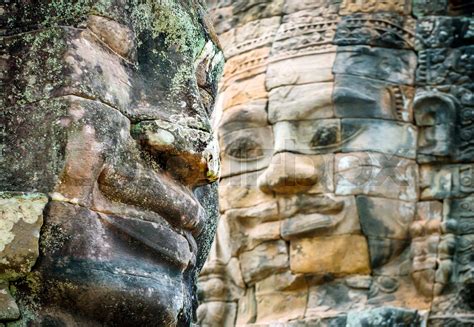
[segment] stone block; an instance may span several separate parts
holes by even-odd
[[[304,317],[307,300],[307,290],[305,289],[298,291],[277,292],[261,294],[256,294],[257,308],[257,323],[271,323],[273,324],[279,321],[284,322],[290,320],[301,319]]]
[[[20,311],[14,299],[11,294],[7,283],[0,283],[0,321],[15,320],[20,318]]]
[[[256,283],[255,291],[257,296],[275,292],[276,291],[293,291],[302,289],[307,288],[307,284],[304,275],[300,274],[292,274],[291,271],[285,271],[280,273],[276,273]]]
[[[291,241],[290,252],[290,265],[292,272],[297,273],[328,274],[333,274],[337,276],[341,276],[349,274],[364,274],[370,272],[369,257],[367,242],[363,236],[357,235],[338,235],[334,236],[329,236],[314,238],[299,239]]]
[[[319,83],[281,87],[271,90],[269,94],[269,103],[268,114],[270,123],[275,123],[279,121],[296,121],[329,118],[334,117],[333,101],[332,99],[334,83]]]
[[[363,46],[345,46],[343,47],[338,47],[337,54],[333,69],[334,74],[347,74],[377,79],[397,84],[406,85],[413,85],[415,81],[415,70],[417,66],[417,55],[411,50],[391,49]]]
[[[337,154],[335,160],[335,182],[337,195],[367,195],[395,199],[399,199],[405,201],[416,201],[418,197],[417,191],[418,179],[418,168],[415,161],[393,156],[372,152],[355,152],[347,154]]]
[[[341,46],[356,45],[366,45],[389,48],[408,49],[413,49],[415,41],[414,33],[416,21],[408,16],[403,16],[393,12],[383,12],[366,14],[364,13],[352,13],[348,16],[343,17],[337,28],[336,34],[333,43]],[[369,29],[372,33],[366,33]]]
[[[416,206],[414,202],[408,202],[397,200],[372,197],[362,196],[357,196],[356,200],[363,234],[369,236],[403,240],[409,239],[409,228],[415,217],[415,208]]]
[[[283,0],[242,0],[238,0],[233,2],[233,8],[234,6],[233,14],[240,18],[238,20],[239,24],[244,24],[248,22],[258,21],[264,19],[268,17],[279,16],[281,15],[284,2]]]
[[[345,281],[340,279],[332,281],[327,281],[319,285],[311,286],[309,291],[306,317],[335,317],[345,315],[348,310],[360,308],[361,310],[366,305],[368,289],[356,289],[349,287]]]
[[[380,271],[380,269],[386,265],[390,266],[393,261],[398,262],[403,256],[404,251],[409,247],[410,241],[406,239],[405,240],[384,238],[383,236],[379,237],[375,236],[368,236],[367,239],[370,257],[370,264],[372,269]],[[386,271],[387,269],[382,270]]]
[[[376,118],[409,122],[413,122],[413,106],[414,88],[408,86],[398,85],[377,80],[362,78],[357,76],[341,75],[336,75],[336,80],[334,88],[334,105],[336,116],[343,118]]]
[[[298,214],[281,222],[281,234],[284,239],[292,239],[304,236],[324,236],[350,234],[358,234],[360,231],[360,226],[359,217],[354,197],[334,197],[334,201],[341,201],[341,207],[330,210],[326,213],[318,213],[317,208],[314,213]],[[311,212],[313,210],[308,205],[308,211]],[[325,208],[320,208],[319,211],[325,211]]]
[[[305,11],[314,12],[320,16],[324,16],[328,14],[335,14],[338,12],[340,4],[340,0],[303,0],[301,1],[286,1],[283,9],[283,13],[287,15],[305,10]]]
[[[361,311],[350,311],[347,316],[347,327],[357,327],[362,325],[367,326],[377,326],[382,324],[386,324],[389,326],[417,326],[421,324],[421,318],[416,310],[411,310],[402,308],[390,307],[383,307]]]
[[[224,89],[228,86],[238,81],[247,79],[262,73],[265,73],[267,65],[270,49],[268,46],[263,48],[259,48],[233,57],[226,62],[223,79],[221,82]]]
[[[268,126],[268,118],[266,110],[267,104],[268,103],[267,99],[261,99],[250,102],[230,108],[222,112],[218,122],[218,133],[219,137],[229,132],[249,128],[264,127]]]
[[[278,30],[272,45],[272,60],[281,60],[306,56],[310,56],[314,54],[331,52],[335,50],[332,42],[339,18],[337,15],[331,14],[331,5],[326,6],[322,5],[319,9],[310,11],[306,10],[285,16]],[[317,13],[324,13],[321,16]]]
[[[335,49],[326,49],[328,51],[305,56],[296,56],[292,57],[288,55],[283,54],[279,57],[275,57],[271,56],[266,75],[266,85],[268,90],[283,86],[305,84],[313,83],[330,82],[334,80],[332,69],[336,56]]]
[[[412,159],[416,158],[417,140],[417,129],[413,124],[394,122],[385,120],[369,119],[348,119],[341,119],[341,140],[342,144],[341,148],[342,152],[373,151],[382,153],[393,156],[398,156]]]
[[[268,96],[267,91],[265,87],[265,74],[259,74],[249,79],[233,83],[230,84],[226,89],[222,90],[221,97],[223,97],[223,110],[239,105],[256,100],[262,99],[266,99]]]
[[[241,265],[242,273],[245,282],[250,285],[279,271],[285,270],[289,265],[287,244],[282,240],[277,241],[267,242],[259,245],[250,251],[241,253],[239,257]]]
[[[0,223],[0,279],[5,280],[11,280],[22,276],[29,272],[35,263],[39,255],[39,242],[40,232],[43,222],[43,211],[48,201],[46,194],[36,193],[24,193],[0,192],[0,206],[2,207]]]
[[[343,0],[340,9],[340,14],[345,15],[350,13],[359,12],[396,12],[402,14],[407,14],[411,13],[411,1],[403,0],[371,0],[361,1],[347,0]]]

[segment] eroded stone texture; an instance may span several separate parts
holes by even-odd
[[[213,252],[206,265],[212,267],[216,259],[225,262],[227,276],[235,269],[243,276],[244,284],[238,300],[223,295],[215,317],[230,303],[235,304],[235,326],[419,326],[471,326],[474,322],[472,299],[472,255],[473,133],[473,1],[443,0],[430,1],[416,0],[285,0],[279,11],[280,1],[248,1],[246,8],[241,2],[213,1],[210,9],[223,14],[215,21],[228,59],[225,81],[221,87],[221,118],[216,121],[224,166],[220,187],[221,223],[216,240],[221,252]],[[202,296],[202,307],[216,300],[210,290]],[[216,283],[227,278],[228,289],[233,287],[232,277],[216,277]],[[227,320],[216,318],[212,326],[226,325]],[[207,273],[201,277],[204,286],[210,283]],[[258,14],[246,9],[252,6],[261,10]],[[239,260],[238,268],[229,258]]]
[[[217,219],[217,185],[209,185],[219,177],[219,151],[210,123],[219,78],[223,68],[223,55],[202,1],[86,1],[8,1],[0,4],[0,66],[2,121],[2,149],[0,190],[0,326],[40,326],[187,326],[191,324],[197,304],[195,281],[211,246]],[[244,282],[235,275],[234,300],[244,293]],[[216,288],[214,292],[217,298],[225,290]]]

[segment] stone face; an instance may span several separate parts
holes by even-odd
[[[211,10],[222,15],[215,21],[228,62],[220,92],[220,107],[216,118],[223,165],[220,186],[221,227],[202,276],[204,307],[210,301],[236,304],[237,326],[422,326],[470,326],[474,320],[472,305],[472,250],[474,230],[472,222],[474,101],[473,92],[473,1],[448,0],[327,0],[245,1],[211,0]],[[226,325],[226,318],[215,314],[214,326]]]
[[[90,326],[123,324],[172,326],[191,325],[196,305],[195,276],[201,269],[211,246],[217,220],[217,187],[209,185],[219,178],[219,151],[210,123],[218,82],[223,69],[223,54],[202,2],[184,3],[177,1],[134,3],[107,1],[53,2],[40,0],[34,4],[24,1],[1,4],[0,63],[2,122],[2,149],[0,187],[1,216],[0,221],[0,324],[27,325]],[[229,101],[239,104],[243,95],[235,90]],[[244,286],[241,278],[235,284],[235,293]],[[9,294],[9,288],[18,306]]]

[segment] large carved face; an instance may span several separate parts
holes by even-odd
[[[6,5],[5,11],[10,15],[5,62],[8,69],[6,95],[2,100],[6,110],[7,127],[5,157],[8,166],[2,178],[3,201],[9,205],[13,241],[2,243],[2,279],[11,280],[27,274],[27,278],[15,282],[20,308],[40,317],[46,325],[66,324],[93,325],[113,324],[163,326],[189,323],[194,302],[194,279],[207,253],[215,221],[216,187],[208,185],[217,179],[219,171],[218,153],[209,122],[223,59],[200,2],[152,1],[126,3],[118,0],[87,3],[28,3]],[[39,259],[32,272],[28,273],[36,258],[42,207],[46,207],[41,231]],[[15,239],[33,239],[29,249]],[[22,226],[30,219],[29,227]]]
[[[449,89],[446,85],[470,84],[471,48],[424,50],[428,47],[458,46],[463,42],[455,40],[449,45],[439,43],[443,36],[467,33],[469,23],[462,19],[419,19],[416,52],[415,41],[416,20],[410,15],[412,6],[406,1],[287,1],[280,8],[282,18],[266,15],[247,23],[238,21],[246,14],[237,17],[232,28],[223,21],[217,20],[227,61],[221,95],[222,115],[219,128],[223,178],[220,184],[220,208],[223,213],[216,241],[215,262],[211,258],[201,282],[208,312],[218,312],[216,302],[225,301],[228,316],[235,312],[238,324],[243,324],[310,319],[334,319],[334,325],[345,325],[343,321],[348,312],[385,306],[399,309],[382,309],[396,321],[416,324],[417,314],[414,310],[427,310],[451,279],[454,237],[445,226],[449,215],[456,216],[454,205],[442,204],[439,197],[428,194],[442,185],[451,189],[448,180],[453,176],[453,185],[460,181],[454,174],[432,168],[444,162],[466,162],[472,160],[469,119],[459,127],[458,117],[461,98],[470,106],[471,93],[460,86]],[[228,270],[227,293],[211,288],[211,276],[223,278],[211,270],[218,262]],[[237,5],[227,7],[223,4],[215,9],[217,17],[224,17],[227,12],[238,12]],[[465,183],[470,183],[471,169],[464,167]],[[266,9],[277,6],[278,1],[270,1]],[[351,317],[356,321],[367,319],[362,315]],[[436,88],[425,85],[444,85]],[[470,117],[471,109],[464,114]]]

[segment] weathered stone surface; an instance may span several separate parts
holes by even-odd
[[[413,12],[415,16],[419,17],[433,15],[442,15],[446,13],[447,5],[449,0],[437,0],[433,1],[425,0],[413,0]]]
[[[284,321],[288,319],[301,319],[304,315],[304,310],[306,306],[307,298],[307,286],[303,275],[294,275],[287,271],[282,273],[277,273],[261,281],[256,283],[257,317],[257,323]],[[295,304],[289,307],[288,303]]]
[[[268,90],[283,86],[325,82],[330,82],[334,80],[332,69],[336,56],[334,49],[329,49],[325,52],[318,53],[308,56],[283,58],[274,58],[270,57],[270,62],[267,69],[266,86]]]
[[[197,321],[199,326],[206,327],[214,327],[216,321],[221,322],[219,326],[226,327],[233,327],[236,315],[236,304],[227,302],[207,302],[199,306],[197,313]]]
[[[415,36],[414,38],[415,21],[406,16],[402,16],[391,11],[381,13],[367,14],[356,13],[343,17],[337,28],[336,34],[333,42],[338,45],[367,45],[391,48],[410,49],[414,48]],[[376,6],[379,1],[372,1],[369,5]],[[359,6],[356,3],[351,5]],[[391,5],[387,3],[382,5]],[[368,12],[373,10],[364,10]],[[370,33],[366,32],[370,29]]]
[[[274,149],[278,152],[286,151],[287,152],[307,154],[316,154],[332,152],[335,148],[341,144],[341,131],[340,120],[336,119],[320,119],[316,120],[288,121],[281,121],[276,123],[273,128],[275,138]]]
[[[220,183],[219,196],[220,201],[219,204],[221,212],[233,208],[246,208],[272,201],[273,196],[260,191],[257,187],[257,181],[260,171],[251,173],[240,175],[223,179]]]
[[[417,130],[415,126],[411,124],[377,120],[367,119],[341,119],[341,132],[342,152],[372,151],[379,152],[392,156],[399,156],[414,159],[416,155]]]
[[[364,235],[369,236],[375,236],[393,239],[405,240],[409,238],[409,227],[415,217],[415,203],[379,198],[363,196],[358,196],[356,201],[360,219],[361,227]]]
[[[257,323],[265,323],[291,320],[303,318],[307,301],[307,295],[305,290],[299,292],[295,291],[291,292],[279,292],[256,295],[257,303]],[[290,303],[293,305],[288,305]]]
[[[422,165],[420,169],[420,179],[421,199],[441,199],[466,196],[472,193],[474,189],[474,180],[473,176],[474,166],[470,164],[464,165]]]
[[[400,308],[388,307],[383,307],[360,312],[349,312],[347,318],[347,327],[364,326],[375,326],[383,324],[392,325],[417,326],[421,323],[421,318],[416,310],[409,310]]]
[[[409,122],[413,122],[413,104],[414,88],[401,85],[397,85],[372,79],[361,78],[356,76],[341,75],[337,75],[335,84],[333,97],[336,116],[343,118],[376,118],[394,120]]]
[[[360,235],[338,235],[334,236],[328,236],[313,238],[300,239],[291,241],[290,252],[290,262],[291,270],[296,273],[305,273],[332,274],[340,276],[349,274],[364,273],[370,272],[369,257],[366,239]]]
[[[375,12],[379,11],[398,12],[402,14],[409,14],[411,10],[411,2],[404,0],[381,0],[383,1],[371,0],[361,2],[350,0],[343,0],[341,6],[340,13],[344,15],[348,13],[357,12]]]
[[[417,58],[414,52],[406,50],[375,48],[371,48],[367,46],[357,46],[353,47],[338,47],[337,54],[333,69],[334,74],[348,74],[367,77],[381,80],[398,84],[413,85],[415,81],[415,73]]]
[[[7,283],[2,283],[0,286],[0,321],[9,320],[15,320],[20,318],[20,312],[18,306],[15,301],[11,294]]]
[[[404,158],[371,152],[355,152],[347,154],[337,154],[335,160],[335,175],[336,195],[362,194],[403,200],[406,201],[416,201],[417,197],[417,167],[415,162]]]
[[[334,114],[332,99],[333,89],[333,83],[315,83],[310,84],[291,86],[287,86],[276,88],[270,91],[269,96],[269,103],[268,114],[270,123],[275,123],[279,121],[292,121],[309,120],[327,118],[332,118]]]
[[[48,201],[46,195],[39,193],[20,193],[2,192],[0,195],[1,214],[0,227],[0,278],[3,280],[9,280],[17,278],[29,272],[35,263],[39,255],[39,235],[43,222],[43,211]]]
[[[354,289],[350,287],[342,280],[336,281],[328,281],[324,283],[310,287],[307,312],[307,316],[312,317],[319,317],[323,318],[328,317],[334,318],[344,316],[348,310],[361,308],[366,304],[367,298],[367,289]],[[330,323],[329,326],[333,326],[335,325]],[[345,321],[343,325],[345,326]]]
[[[234,131],[221,136],[220,140],[221,156],[222,164],[221,177],[225,178],[229,176],[249,172],[260,171],[268,166],[270,163],[273,145],[273,132],[270,126],[265,127],[253,128],[248,128]]]
[[[281,240],[277,241],[267,242],[258,246],[254,249],[250,251],[241,253],[239,257],[241,264],[244,281],[248,284],[252,284],[278,271],[281,271],[287,268],[289,264],[287,244]]]
[[[246,81],[242,81],[230,84],[230,86],[226,89],[225,89],[221,95],[223,98],[223,108],[225,109],[244,104],[244,103],[260,99],[266,99],[268,96],[267,91],[265,87],[265,74],[260,74],[253,77]]]
[[[284,239],[293,239],[310,235],[315,236],[354,234],[358,234],[360,230],[359,216],[356,210],[357,208],[354,197],[336,197],[334,201],[341,201],[340,206],[333,209],[329,209],[325,214],[315,213],[299,214],[287,219],[283,220],[281,224],[281,234]]]
[[[472,43],[472,35],[469,28],[470,24],[472,24],[472,18],[466,17],[429,16],[418,20],[416,31],[416,49],[419,50],[430,48],[447,48],[452,47],[454,48],[462,45],[466,43]]]
[[[225,38],[227,46],[224,46],[224,52],[227,58],[229,58],[258,48],[266,45],[270,45],[274,37],[279,26],[279,17],[273,17],[264,19],[251,21],[233,30],[229,31]]]

